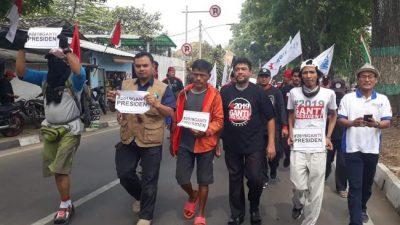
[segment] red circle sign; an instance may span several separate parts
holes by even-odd
[[[184,55],[189,56],[192,54],[192,46],[188,43],[186,43],[182,45],[181,50]]]
[[[212,5],[209,10],[210,15],[213,17],[218,17],[221,13],[221,8],[217,5]]]

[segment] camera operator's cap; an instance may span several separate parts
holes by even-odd
[[[294,72],[290,69],[286,69],[283,73],[283,77],[290,78],[292,78],[292,72]]]
[[[258,72],[258,76],[271,76],[271,74],[270,70],[266,69],[268,68],[263,68]]]
[[[14,71],[8,70],[7,70],[4,75],[6,77],[16,77],[16,75]]]
[[[173,67],[168,67],[167,73],[168,72],[175,71],[175,68]]]
[[[336,79],[332,81],[332,87],[331,85],[332,90],[336,92],[345,94],[347,90],[345,82],[343,79]]]
[[[358,77],[360,73],[365,72],[370,72],[374,73],[376,77],[379,77],[380,75],[379,71],[373,66],[371,64],[367,63],[363,65],[356,73],[356,77]]]
[[[305,60],[303,63],[302,61],[301,68],[300,67],[301,71],[304,67],[308,66],[318,68],[318,66],[314,61],[313,59],[309,59]]]

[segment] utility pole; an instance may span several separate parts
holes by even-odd
[[[202,24],[200,19],[199,22],[199,59],[202,59]]]
[[[186,9],[184,13],[185,13],[185,43],[187,43],[188,39],[188,12],[189,14],[188,10],[188,6],[186,4]]]

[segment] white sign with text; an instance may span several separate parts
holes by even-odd
[[[28,36],[29,36],[27,41],[25,44],[25,48],[40,49],[46,49],[59,48],[59,39],[56,37],[61,33],[62,29],[62,28],[37,27],[33,27],[28,30]]]
[[[326,147],[324,145],[325,143],[325,133],[324,133],[322,128],[294,128],[293,131],[293,150],[296,151],[317,152],[319,152]]]
[[[198,130],[204,132],[208,129],[209,121],[209,113],[207,112],[198,112],[194,111],[184,110],[183,116],[182,119],[177,125],[183,127]]]
[[[118,91],[119,93],[116,98],[115,107],[118,111],[122,113],[137,114],[142,114],[146,112],[150,109],[150,105],[147,104],[145,99],[144,97],[150,92],[142,91]]]

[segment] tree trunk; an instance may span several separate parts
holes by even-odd
[[[380,83],[387,84],[400,84],[400,33],[400,0],[373,0],[372,37],[372,43],[371,54],[373,63],[381,73]]]

